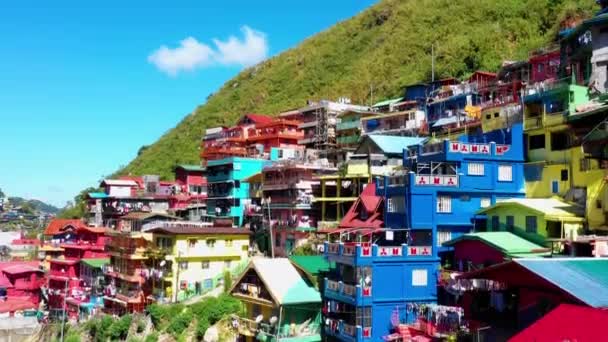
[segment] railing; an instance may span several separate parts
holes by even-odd
[[[271,130],[267,132],[260,132],[250,133],[248,139],[254,141],[260,140],[264,140],[276,135],[283,137],[297,139],[301,139],[304,137],[304,133],[300,131],[292,130]]]
[[[483,110],[490,108],[503,106],[517,102],[515,97],[512,95],[507,95],[509,96],[505,96],[500,99],[496,99],[487,101],[480,104],[479,103],[479,107]]]
[[[566,87],[569,86],[570,78],[564,78],[557,80],[547,80],[540,82],[535,83],[530,85],[524,89],[524,95],[526,96],[538,94],[549,91]]]
[[[346,122],[341,122],[336,125],[336,130],[340,131],[341,130],[345,130],[349,129],[358,128],[360,127],[360,121],[344,121]]]
[[[370,262],[374,258],[393,258],[397,257],[402,258],[417,257],[429,257],[433,255],[433,248],[430,246],[415,246],[404,244],[392,246],[379,246],[375,244],[363,243],[354,243],[350,244],[338,243],[332,243],[326,242],[324,248],[326,256],[331,257],[335,256],[342,258],[342,260],[350,259],[356,262]]]

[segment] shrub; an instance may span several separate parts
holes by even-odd
[[[208,319],[205,317],[197,319],[197,323],[195,333],[197,340],[201,341],[203,338],[205,333],[210,326]]]
[[[224,293],[227,293],[230,289],[232,286],[232,277],[230,271],[226,270],[223,275]]]
[[[81,339],[77,332],[71,332],[71,333],[67,335],[64,341],[67,342],[81,342]]]
[[[164,318],[167,314],[167,306],[156,304],[151,304],[151,305],[147,307],[147,310],[155,327],[158,327],[160,323]]]
[[[144,342],[157,342],[158,340],[158,333],[156,332],[154,332],[146,336],[146,339],[145,337]]]
[[[181,313],[175,316],[171,319],[167,328],[167,331],[175,337],[181,335],[184,330],[188,327],[193,319],[193,315],[191,310],[187,309]]]
[[[113,323],[109,329],[108,334],[111,340],[122,340],[126,339],[130,326],[132,322],[132,316],[128,314],[129,315],[125,315],[118,320]]]

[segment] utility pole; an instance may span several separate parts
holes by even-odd
[[[271,218],[271,212],[270,207],[271,201],[271,197],[269,197],[265,199],[265,201],[267,206],[268,216],[268,222],[269,234],[270,242],[271,254],[271,258],[274,258],[275,255],[274,250],[274,238],[272,225]]]
[[[60,341],[63,342],[64,340],[64,330],[66,314],[66,301],[68,293],[68,284],[69,280],[68,278],[65,282],[64,296],[63,305],[62,326],[61,324],[61,337]]]

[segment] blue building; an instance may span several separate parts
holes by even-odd
[[[235,226],[240,227],[243,223],[244,210],[245,206],[250,199],[249,184],[245,179],[262,171],[263,168],[271,163],[269,160],[235,157],[224,158],[224,159],[208,161],[205,174],[207,178],[208,186],[207,211],[208,216],[212,218],[232,218]]]
[[[438,252],[443,252],[447,248],[441,247],[443,243],[473,230],[484,230],[475,219],[475,213],[481,208],[489,207],[502,199],[525,197],[525,188],[523,166],[524,157],[523,134],[522,124],[515,124],[510,129],[498,130],[475,136],[462,136],[456,141],[444,140],[437,143],[414,146],[404,152],[404,167],[408,173],[385,178],[383,185],[378,187],[378,194],[386,198],[385,225],[392,228],[431,229],[433,233],[433,245]]]

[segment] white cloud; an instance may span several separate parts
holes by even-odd
[[[247,67],[258,63],[267,57],[268,49],[267,39],[265,34],[259,31],[254,30],[247,26],[243,26],[241,30],[243,34],[243,40],[231,35],[225,42],[218,39],[213,39],[215,49],[203,43],[192,37],[189,37],[181,41],[179,46],[173,49],[163,45],[148,56],[148,61],[156,66],[159,70],[175,77],[180,72],[193,70],[214,65],[230,66],[235,65]]]
[[[244,36],[244,40],[241,40],[231,35],[225,43],[217,39],[213,40],[218,52],[216,57],[218,62],[227,65],[235,64],[245,66],[249,66],[254,65],[266,58],[268,50],[266,37],[264,33],[254,30],[247,26],[243,26],[241,30]]]

